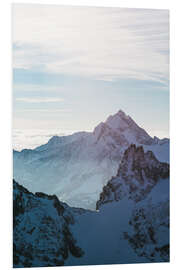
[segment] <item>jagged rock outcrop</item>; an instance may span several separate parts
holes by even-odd
[[[99,209],[101,205],[112,201],[116,201],[120,200],[125,196],[134,201],[137,202],[145,198],[145,197],[151,190],[158,180],[163,179],[167,179],[169,176],[169,164],[158,161],[155,156],[150,150],[145,153],[143,147],[132,144],[124,153],[123,157],[120,164],[117,175],[111,179],[103,189],[100,195],[100,199],[98,200],[96,205],[96,209]]]
[[[127,231],[124,229],[124,239],[126,239],[139,257],[144,257],[153,262],[165,262],[169,261],[169,164],[158,161],[154,154],[150,151],[145,152],[142,146],[131,145],[125,152],[121,161],[117,175],[110,180],[104,187],[99,200],[97,201],[96,208],[100,211],[106,206],[116,202],[117,204],[116,208],[121,210],[119,213],[121,217],[122,210],[121,203],[123,201],[123,207],[130,208],[126,210],[131,212],[128,218]],[[112,209],[116,206],[113,204]]]
[[[75,221],[72,209],[65,204],[60,202],[55,195],[50,196],[43,193],[38,193],[34,194],[30,192],[25,188],[13,180],[13,267],[25,267],[58,266],[64,265],[64,262],[70,254],[76,257],[81,257],[83,253],[82,249],[76,245],[76,241],[70,229],[70,224],[74,224]]]

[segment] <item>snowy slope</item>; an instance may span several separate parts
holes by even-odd
[[[96,212],[73,208],[59,201],[56,196],[50,196],[43,193],[33,194],[15,181],[13,183],[13,219],[14,223],[13,236],[13,266],[18,268],[25,267],[59,266],[64,265],[103,264],[102,263],[148,262],[148,260],[138,256],[128,242],[123,236],[122,232],[126,229],[132,207],[130,201],[125,201],[125,205],[128,206],[129,211],[124,211],[124,205],[111,204],[105,211]],[[120,210],[122,217],[117,219],[117,215]]]
[[[152,152],[144,152],[143,148],[132,145],[127,150],[123,156],[117,176],[110,180],[103,190],[97,203],[98,212],[86,213],[80,216],[72,230],[77,240],[78,245],[81,246],[85,253],[80,259],[70,256],[64,265],[108,264],[123,263],[161,262],[169,262],[169,165],[158,161],[155,157]],[[131,191],[130,187],[136,183],[137,190]],[[140,180],[139,175],[143,175]]]
[[[150,262],[149,260],[143,257],[138,256],[134,250],[124,236],[124,232],[128,230],[132,231],[128,223],[131,216],[131,212],[133,207],[133,203],[125,198],[121,203],[111,203],[107,204],[98,212],[91,213],[87,214],[86,213],[80,216],[72,230],[77,240],[77,244],[84,250],[84,255],[78,259],[71,256],[68,259],[65,263],[65,265],[77,265],[110,264],[131,263]]]
[[[151,261],[169,261],[169,165],[158,161],[152,152],[144,152],[144,148],[131,145],[125,152],[123,157],[116,177],[112,178],[103,189],[98,202],[97,200],[97,209],[108,217],[108,208],[114,211],[114,207],[118,209],[119,207],[119,214],[122,218],[121,222],[126,223],[123,233],[124,239],[127,240],[137,255]],[[118,212],[117,214],[117,221],[118,219]]]
[[[153,262],[159,261],[169,261],[169,205],[169,180],[161,179],[151,191],[145,200],[137,203],[132,211],[132,215],[129,222],[134,232],[126,232],[126,238],[129,242],[132,247],[135,251],[137,255],[145,257]]]
[[[117,175],[110,180],[104,187],[96,204],[98,211],[90,211],[82,209],[73,208],[59,201],[56,196],[51,196],[40,193],[33,194],[28,191],[14,182],[14,206],[15,210],[14,225],[14,254],[16,265],[20,267],[24,265],[40,266],[49,265],[83,265],[106,264],[132,263],[155,262],[165,262],[169,261],[169,165],[158,160],[152,152],[144,150],[142,146],[130,145],[123,155],[118,170]]]
[[[128,116],[124,112],[120,111],[118,113],[108,118],[104,123],[100,123],[92,132],[80,132],[72,135],[59,137],[55,136],[50,139],[47,144],[43,145],[32,150],[25,149],[20,152],[14,151],[13,158],[14,156],[14,177],[18,182],[26,187],[33,192],[41,191],[50,194],[56,194],[61,201],[66,201],[70,206],[83,207],[89,209],[95,209],[98,198],[102,188],[112,176],[116,175],[122,155],[125,150],[131,143],[144,146],[146,150],[152,150],[160,161],[164,161],[168,162],[169,158],[169,140],[161,140],[157,138],[151,138],[146,131],[141,128]]]
[[[70,254],[73,256],[79,257],[83,255],[83,251],[76,245],[76,241],[70,229],[70,225],[75,223],[74,217],[78,211],[78,209],[75,210],[60,202],[55,195],[51,196],[41,193],[35,194],[35,195],[14,181],[13,184],[13,263],[14,267],[30,267],[64,265],[65,259],[66,261]],[[79,213],[81,214],[83,210],[79,209]]]

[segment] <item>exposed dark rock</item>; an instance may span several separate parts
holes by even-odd
[[[71,254],[76,257],[80,257],[84,254],[80,247],[76,246],[76,242],[68,224],[74,224],[73,210],[65,204],[60,202],[55,195],[49,195],[42,193],[38,193],[34,194],[30,192],[22,186],[21,186],[13,180],[13,221],[14,225],[13,236],[13,263],[14,267],[25,267],[58,266],[64,265],[64,261],[68,258],[69,254]]]
[[[134,233],[124,233],[124,237],[127,239],[132,247],[139,256],[143,256],[147,258],[151,261],[157,261],[169,262],[169,235],[168,231],[169,227],[169,202],[165,201],[156,205],[152,205],[148,207],[137,208],[133,213],[131,218],[129,222],[130,226],[134,229]],[[161,238],[159,244],[159,238],[158,233],[159,229],[161,232]],[[161,242],[167,243],[162,246]]]
[[[103,189],[100,195],[100,199],[96,202],[96,209],[99,209],[101,205],[112,201],[116,201],[121,200],[124,196],[128,196],[131,199],[137,202],[145,198],[146,196],[151,190],[156,183],[161,179],[167,179],[169,176],[169,164],[158,161],[154,154],[150,150],[145,153],[143,147],[132,144],[125,151],[123,156],[116,176],[111,179]]]

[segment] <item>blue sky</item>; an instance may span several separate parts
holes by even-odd
[[[99,122],[103,121],[110,115],[121,109],[129,115],[141,126],[154,136],[169,137],[169,14],[167,10],[154,10],[110,8],[74,7],[14,4],[13,9],[13,95],[14,107],[13,128],[18,129],[49,129],[58,128],[62,132],[66,130],[92,130]]]

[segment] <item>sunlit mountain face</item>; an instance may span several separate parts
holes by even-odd
[[[14,159],[14,177],[18,182],[26,187],[33,192],[44,192],[50,194],[56,194],[59,199],[75,207],[81,207],[92,210],[96,208],[96,202],[103,187],[111,177],[116,176],[124,151],[132,144],[143,146],[145,151],[151,150],[157,159],[162,162],[169,162],[169,139],[164,139],[152,138],[145,130],[137,125],[133,119],[122,111],[119,111],[114,115],[109,116],[105,122],[101,122],[97,127],[95,127],[93,132],[78,132],[71,135],[63,136],[54,136],[45,144],[33,149],[26,149],[19,151],[14,151],[13,157]]]

